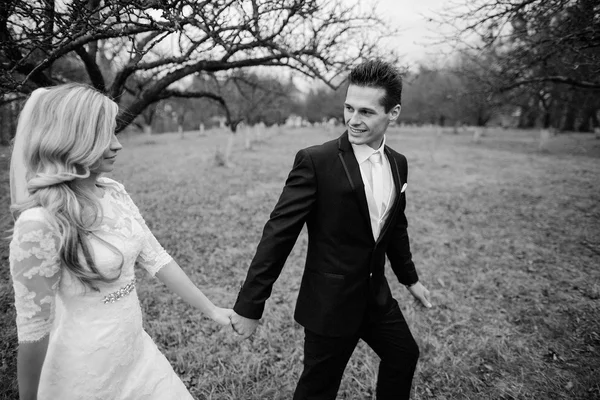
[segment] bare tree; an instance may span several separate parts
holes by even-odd
[[[597,112],[600,106],[600,7],[596,0],[470,0],[450,3],[439,18],[440,23],[452,27],[453,34],[444,39],[455,41],[471,61],[469,65],[477,67],[468,72],[478,83],[480,92],[487,92],[490,98],[501,93],[504,102],[521,103],[521,110],[528,109],[523,115],[530,121],[525,124],[530,125],[532,116],[536,125],[566,129],[577,129],[587,131],[598,125]]]
[[[454,28],[454,35],[451,39],[466,45],[468,49],[488,52],[493,51],[497,57],[497,72],[504,74],[501,90],[508,90],[521,86],[545,82],[559,83],[585,89],[600,89],[600,9],[596,0],[471,0],[462,2],[453,2],[441,16],[441,22]]]
[[[206,97],[222,102],[222,98],[213,92],[189,90],[185,82],[186,77],[197,74],[218,74],[237,69],[258,66],[274,66],[290,68],[310,77],[320,79],[332,86],[336,76],[359,58],[374,55],[378,38],[387,33],[384,24],[372,14],[361,14],[354,5],[341,0],[113,0],[4,0],[0,6],[0,88],[3,94],[12,92],[29,93],[35,88],[72,80],[58,64],[67,60],[80,71],[85,71],[85,80],[123,105],[118,130],[122,130],[151,104],[170,97]]]

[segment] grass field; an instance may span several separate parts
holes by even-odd
[[[468,135],[437,135],[427,129],[394,129],[389,132],[388,144],[409,158],[409,177],[407,214],[414,258],[422,281],[431,291],[434,308],[427,310],[416,304],[388,269],[388,278],[422,352],[414,384],[413,399],[600,399],[600,142],[591,135],[576,134],[554,137],[540,150],[535,132],[493,130],[475,144]],[[177,134],[122,138],[124,148],[112,177],[123,182],[159,240],[211,299],[222,306],[232,306],[265,222],[278,196],[297,149],[334,138],[337,133],[305,128],[274,132],[245,151],[241,137],[235,144],[230,168],[215,167],[214,158],[216,147],[225,145],[224,135],[200,136],[190,131],[182,140]],[[145,314],[146,328],[197,399],[290,399],[301,369],[303,330],[291,318],[302,272],[307,241],[303,232],[276,284],[257,335],[247,342],[235,342],[227,329],[222,330],[166,291],[160,283],[139,271],[138,291]],[[8,261],[8,241],[0,242],[0,399],[16,399],[16,328]],[[349,362],[338,399],[373,399],[378,360],[368,347],[360,344]],[[0,149],[2,172],[0,176],[0,229],[5,232],[12,224],[8,209],[8,149]]]

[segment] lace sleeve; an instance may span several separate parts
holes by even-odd
[[[27,220],[25,211],[16,222],[10,247],[9,261],[15,296],[15,305],[17,313],[17,329],[19,342],[31,342],[40,340],[50,332],[54,317],[54,305],[60,279],[60,261],[58,253],[58,237],[46,222],[38,220]]]
[[[131,212],[144,231],[143,247],[141,252],[137,259],[137,263],[150,273],[153,277],[164,266],[171,262],[173,259],[164,249],[149,229],[138,208],[125,190],[122,184],[111,180],[116,186],[121,195],[126,206]]]

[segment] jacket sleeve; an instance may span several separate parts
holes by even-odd
[[[419,280],[412,257],[407,229],[407,219],[405,214],[406,198],[401,203],[402,205],[391,235],[390,241],[387,247],[386,253],[390,261],[391,267],[400,282],[405,285],[411,285]],[[402,182],[407,183],[408,167],[406,158],[402,155],[399,161],[401,168],[401,177]],[[399,196],[405,196],[406,192],[396,194]]]
[[[309,153],[304,149],[297,153],[293,167],[287,179],[281,195],[266,224],[255,255],[250,265],[245,281],[242,286],[234,307],[235,312],[244,317],[254,319],[260,319],[264,310],[265,304],[271,293],[273,284],[279,276],[285,263],[316,200],[317,185],[313,162]]]

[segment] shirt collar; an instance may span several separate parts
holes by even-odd
[[[373,149],[369,146],[365,144],[358,145],[352,144],[351,145],[358,163],[359,165],[366,161],[370,156],[376,152],[378,152],[381,154],[382,158],[385,157],[384,150],[386,139],[385,135],[384,135],[381,146],[376,150]]]

